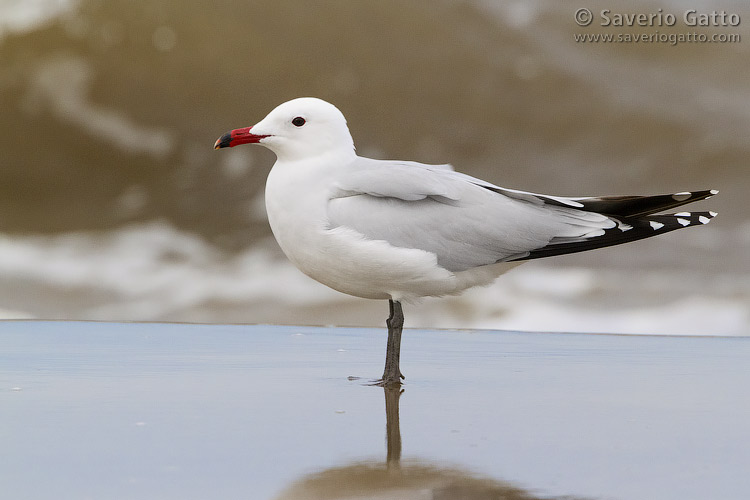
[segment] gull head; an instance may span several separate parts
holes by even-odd
[[[354,144],[344,116],[334,105],[317,98],[306,97],[292,100],[278,106],[254,126],[232,130],[219,138],[214,145],[215,149],[237,146],[241,144],[254,143],[265,146],[276,154],[280,161],[294,161],[307,159],[322,155],[333,154],[354,155]]]

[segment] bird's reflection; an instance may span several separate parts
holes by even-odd
[[[399,387],[384,387],[386,415],[386,431],[387,453],[386,464],[387,468],[392,470],[400,468],[401,451],[402,447],[401,440],[399,410],[399,403],[401,395],[404,391]]]
[[[358,462],[343,466],[326,469],[306,476],[296,481],[278,496],[275,500],[352,500],[365,498],[383,500],[539,500],[552,497],[539,497],[525,490],[495,479],[483,478],[464,470],[441,466],[420,460],[401,460],[402,447],[399,420],[399,403],[403,390],[399,388],[384,388],[386,413],[386,436],[387,448],[386,461]],[[565,500],[575,500],[574,496],[566,496]]]

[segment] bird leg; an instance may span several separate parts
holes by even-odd
[[[386,357],[384,373],[378,385],[381,385],[385,387],[401,385],[401,379],[405,378],[401,373],[399,367],[401,337],[404,318],[400,302],[390,299],[389,304],[390,315],[386,322],[388,329],[388,336]]]

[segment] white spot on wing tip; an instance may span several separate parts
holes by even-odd
[[[677,201],[683,201],[689,199],[692,195],[692,193],[688,192],[679,192],[681,193],[676,193],[672,195],[672,198]]]
[[[711,189],[713,190],[710,190],[711,195],[715,195],[719,193],[719,190]]]
[[[690,225],[690,221],[686,219],[678,218],[677,217],[677,222],[683,226],[687,226]]]
[[[665,226],[664,225],[664,224],[654,221],[650,221],[649,223],[651,227],[655,230],[657,230]]]
[[[713,211],[709,211],[710,216],[713,217],[717,216],[718,214],[718,213]]]

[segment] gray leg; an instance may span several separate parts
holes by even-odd
[[[401,386],[401,381],[404,377],[401,373],[399,367],[401,337],[404,319],[401,305],[399,301],[389,300],[390,315],[387,321],[388,333],[388,338],[385,367],[382,379],[380,380],[382,386]]]

